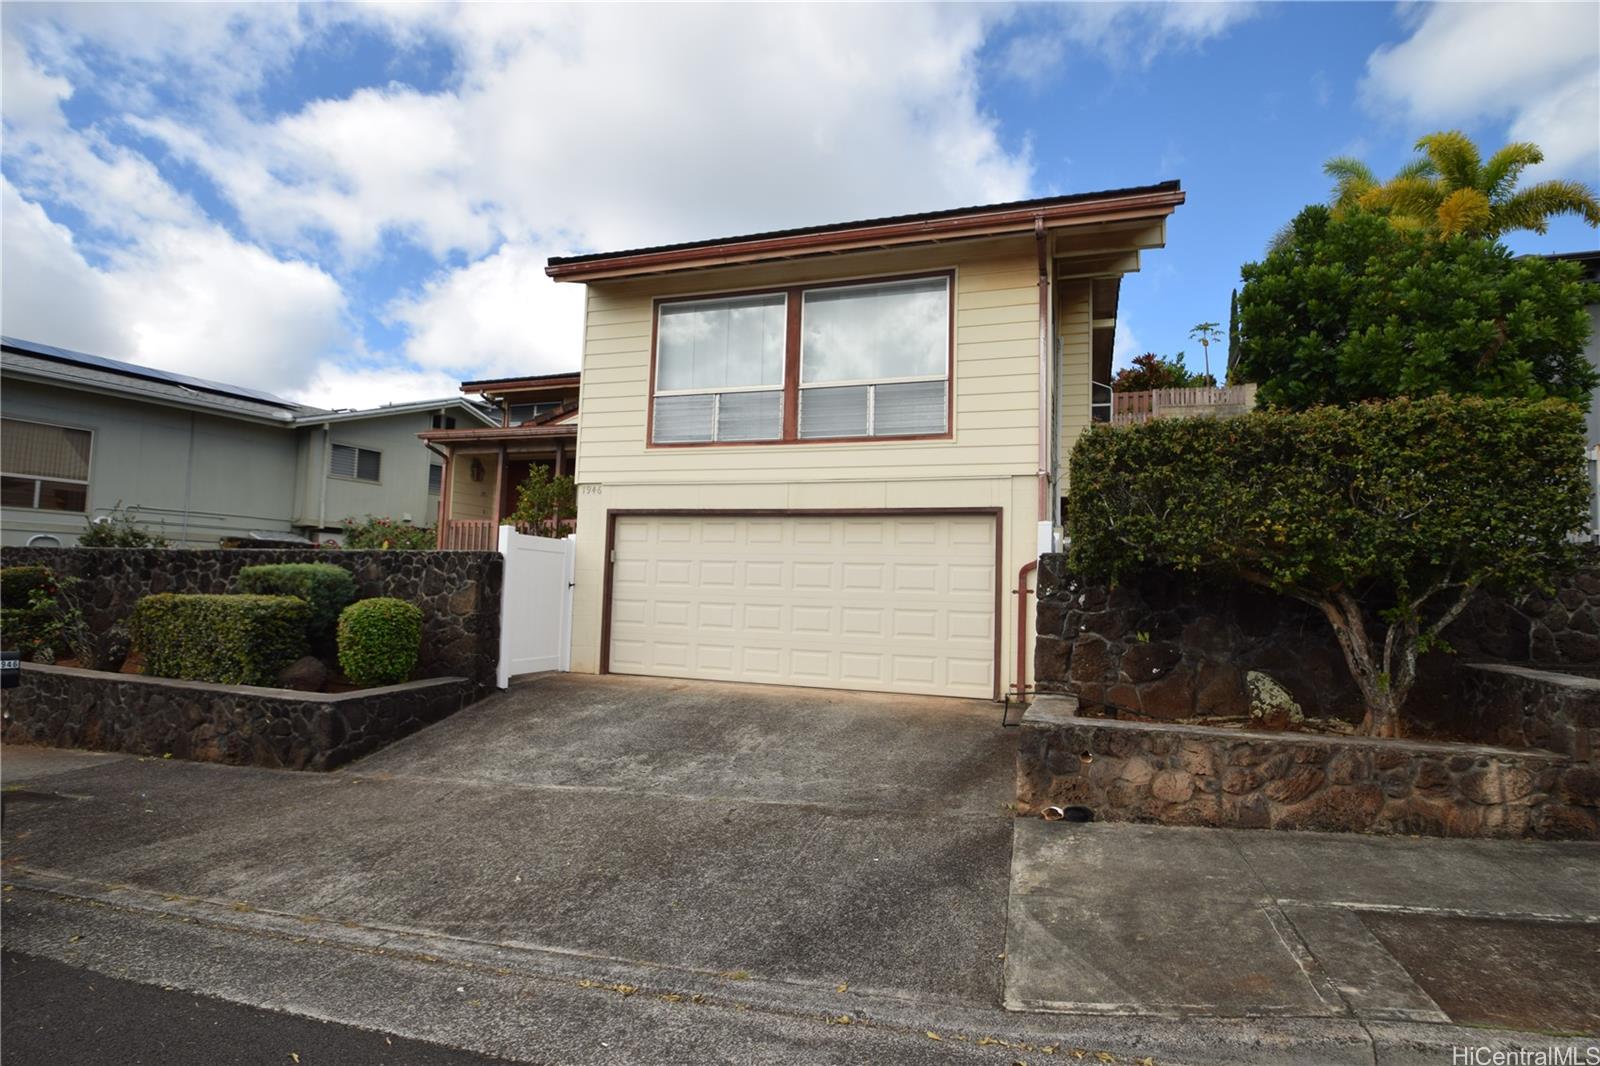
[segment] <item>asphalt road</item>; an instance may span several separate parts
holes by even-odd
[[[342,1025],[235,1004],[227,1001],[127,981],[48,960],[7,951],[0,958],[0,1038],[7,1066],[290,1066],[487,1066],[504,1060]]]

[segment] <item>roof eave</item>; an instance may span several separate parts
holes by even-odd
[[[749,239],[735,238],[725,242],[547,264],[546,275],[557,281],[588,281],[657,274],[672,271],[915,244],[1032,232],[1041,219],[1047,228],[1168,216],[1186,200],[1182,190],[1170,190],[1061,203],[975,211],[968,214],[867,225]]]

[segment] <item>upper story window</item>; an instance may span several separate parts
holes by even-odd
[[[928,277],[790,289],[782,292],[660,302],[657,312],[651,442],[658,444],[759,442],[947,435],[948,431],[951,319],[949,274]]]
[[[562,401],[544,401],[509,405],[508,412],[509,425],[518,425],[563,406]]]
[[[941,277],[875,284],[810,290],[804,294],[799,417],[800,438],[936,435],[946,432],[949,353],[948,279]]]
[[[662,304],[658,312],[655,384],[654,441],[662,443],[773,440],[782,436],[787,297],[781,293]]]
[[[381,471],[381,451],[334,443],[331,448],[330,465],[329,472],[331,476],[379,483]]]
[[[92,437],[90,431],[6,418],[0,421],[0,502],[3,506],[82,513],[86,511]]]
[[[456,417],[437,413],[432,416],[432,428],[436,430],[452,430],[457,428]]]

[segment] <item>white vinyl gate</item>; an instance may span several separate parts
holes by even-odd
[[[505,561],[501,603],[500,653],[497,669],[497,685],[504,689],[512,676],[543,671],[564,671],[570,668],[571,621],[575,547],[575,538],[556,539],[522,535],[510,526],[500,526],[498,548]]]

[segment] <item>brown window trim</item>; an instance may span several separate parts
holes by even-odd
[[[602,583],[601,626],[598,673],[610,674],[611,620],[617,519],[627,517],[672,517],[833,518],[864,517],[991,516],[995,523],[995,577],[993,655],[993,702],[1002,700],[1004,593],[1006,586],[1004,570],[1005,532],[1003,507],[905,507],[901,508],[830,508],[808,509],[771,508],[739,509],[638,508],[606,509]],[[1018,633],[1017,640],[1022,641],[1025,635]]]
[[[801,285],[730,290],[653,299],[645,444],[648,449],[767,446],[780,445],[824,446],[833,444],[922,442],[954,439],[953,413],[955,356],[956,269],[948,269],[866,277]],[[948,302],[946,393],[946,429],[943,433],[898,435],[807,438],[799,437],[800,339],[803,294],[807,291],[938,277],[947,280]],[[786,295],[786,332],[785,337],[782,429],[780,438],[766,440],[654,442],[653,414],[656,396],[659,314],[662,305],[745,296],[769,295],[779,293]]]

